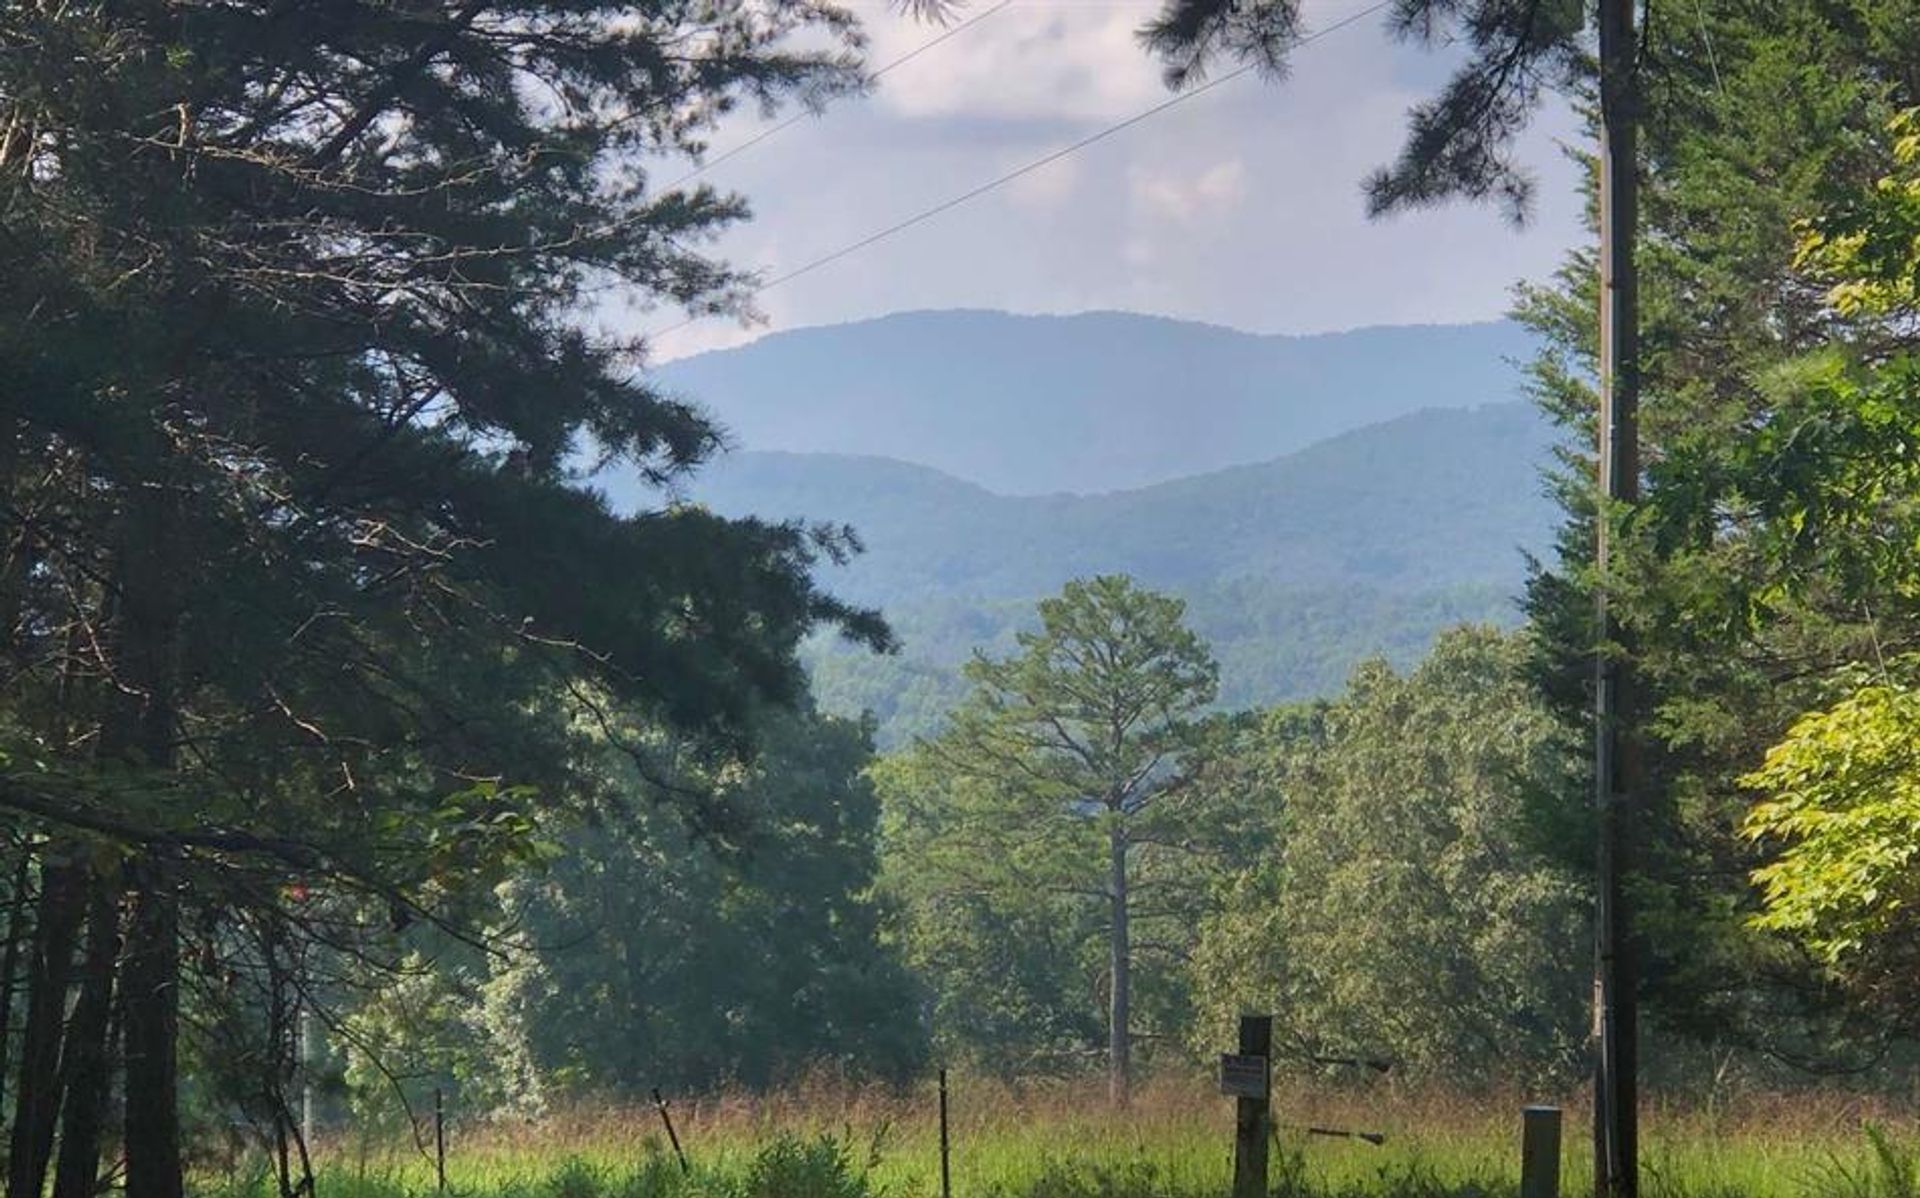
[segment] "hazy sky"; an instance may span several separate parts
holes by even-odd
[[[767,325],[751,329],[714,319],[674,331],[654,343],[657,360],[739,342],[773,329],[858,319],[908,308],[988,307],[1035,313],[1122,309],[1204,320],[1256,331],[1313,332],[1372,324],[1468,321],[1500,315],[1516,280],[1543,278],[1582,234],[1575,170],[1560,146],[1580,135],[1569,113],[1546,113],[1523,148],[1540,184],[1530,227],[1516,232],[1496,209],[1459,206],[1368,222],[1359,182],[1399,148],[1406,109],[1445,78],[1446,58],[1390,41],[1377,14],[1302,48],[1284,82],[1242,77],[969,204],[761,296]],[[775,276],[1163,100],[1168,94],[1132,34],[1154,6],[1144,0],[1016,0],[883,78],[873,95],[841,102],[714,168],[706,178],[749,197],[756,217],[720,243],[724,256]],[[872,36],[871,65],[880,67],[939,34],[876,3],[855,3]],[[1306,0],[1309,26],[1324,27],[1365,6],[1365,0]],[[716,154],[752,136],[764,123],[748,117],[713,139]],[[679,312],[621,316],[643,331],[675,325]],[[975,0],[962,18],[994,2]]]

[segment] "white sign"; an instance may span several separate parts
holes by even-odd
[[[1220,1057],[1220,1087],[1223,1094],[1242,1098],[1261,1099],[1268,1097],[1268,1060],[1265,1056],[1224,1054]]]

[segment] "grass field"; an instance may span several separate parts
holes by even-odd
[[[458,1198],[931,1198],[939,1193],[937,1105],[931,1084],[905,1094],[814,1085],[769,1095],[676,1101],[674,1118],[694,1171],[683,1178],[653,1110],[582,1107],[529,1122],[453,1123],[448,1154],[448,1190]],[[1015,1087],[957,1079],[951,1092],[952,1181],[955,1198],[1199,1198],[1227,1193],[1233,1105],[1200,1079],[1160,1078],[1144,1087],[1127,1113],[1109,1110],[1099,1081]],[[1838,1093],[1650,1104],[1643,1121],[1646,1198],[1907,1198],[1920,1192],[1912,1151],[1920,1132],[1900,1113]],[[1517,1191],[1520,1108],[1538,1095],[1451,1097],[1381,1087],[1365,1090],[1292,1087],[1277,1094],[1275,1120],[1282,1125],[1274,1172],[1275,1193],[1358,1198],[1464,1198]],[[430,1194],[437,1188],[430,1154],[401,1139],[349,1135],[322,1142],[317,1153],[319,1198],[388,1198]],[[1561,1193],[1588,1193],[1586,1113],[1568,1101]],[[1304,1135],[1300,1124],[1385,1132],[1385,1145]],[[259,1180],[240,1178],[233,1189],[258,1194]]]

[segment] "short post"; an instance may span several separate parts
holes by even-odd
[[[667,1103],[659,1089],[655,1086],[652,1090],[653,1101],[666,1129],[670,1143],[684,1175],[690,1172],[690,1166],[683,1151],[671,1118]]]
[[[944,1067],[939,1070],[938,1079],[940,1172],[942,1198],[951,1198],[948,1075]]]
[[[1221,1090],[1237,1097],[1234,1159],[1233,1198],[1266,1198],[1269,1155],[1272,1015],[1244,1014],[1240,1017],[1238,1053],[1221,1057]]]
[[[1533,1105],[1523,1109],[1522,1175],[1520,1191],[1521,1198],[1558,1198],[1561,1138],[1561,1109],[1553,1106]]]
[[[440,1193],[445,1194],[447,1187],[446,1164],[445,1108],[443,1090],[436,1086],[434,1097],[435,1152],[437,1185]]]

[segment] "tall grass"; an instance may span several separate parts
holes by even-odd
[[[672,1112],[692,1168],[683,1175],[653,1109],[584,1101],[533,1119],[453,1122],[447,1175],[452,1198],[935,1198],[939,1183],[936,1097],[931,1086],[894,1090],[814,1081],[768,1094],[727,1093],[676,1100]],[[957,1078],[952,1085],[953,1190],[956,1198],[1218,1198],[1229,1190],[1233,1107],[1206,1079],[1163,1075],[1142,1086],[1128,1111],[1112,1111],[1098,1082],[1049,1081],[1018,1085]],[[1644,1114],[1644,1190],[1649,1198],[1920,1198],[1920,1164],[1913,1123],[1884,1105],[1836,1092],[1738,1095],[1711,1103],[1654,1102]],[[1273,1192],[1310,1198],[1478,1198],[1516,1192],[1521,1107],[1541,1096],[1512,1091],[1468,1095],[1396,1086],[1337,1087],[1298,1082],[1279,1088]],[[411,1143],[372,1142],[346,1132],[319,1145],[319,1198],[428,1198],[435,1190],[432,1160]],[[1591,1188],[1585,1157],[1587,1111],[1567,1100],[1562,1192],[1573,1196]],[[1383,1132],[1385,1145],[1307,1135],[1309,1125]],[[261,1198],[265,1181],[240,1175],[217,1198]]]

